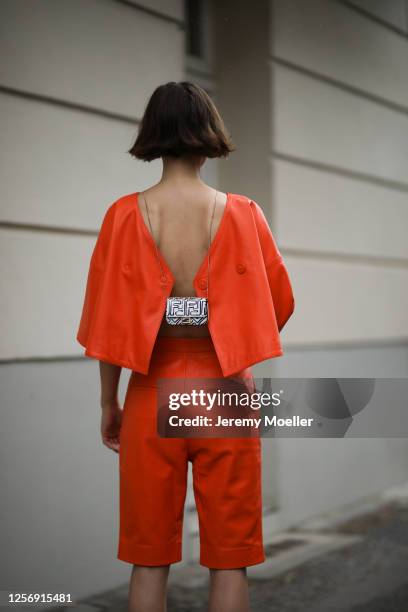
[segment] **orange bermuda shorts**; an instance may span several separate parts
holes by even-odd
[[[133,564],[151,566],[171,564],[182,560],[182,532],[185,500],[187,489],[188,461],[192,463],[193,488],[199,523],[200,551],[200,565],[216,569],[232,569],[261,563],[265,560],[262,529],[261,446],[261,437],[232,438],[162,438],[157,432],[157,378],[222,377],[222,373],[211,337],[185,338],[158,336],[153,351],[148,374],[131,373],[124,403],[120,435],[119,468],[120,474],[118,559]],[[248,367],[244,372],[252,376]]]

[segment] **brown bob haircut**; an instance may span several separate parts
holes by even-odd
[[[138,135],[134,144],[128,152],[136,158],[146,161],[150,161],[163,156],[169,156],[180,157],[186,155],[204,156],[209,158],[226,157],[235,148],[227,132],[222,119],[209,95],[199,86],[188,81],[176,82],[172,81],[156,87],[148,102],[139,129]]]

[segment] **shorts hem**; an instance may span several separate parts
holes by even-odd
[[[267,559],[262,545],[258,546],[239,548],[217,549],[203,548],[200,553],[200,565],[201,565],[210,569],[235,569],[245,567],[262,563]]]
[[[137,565],[154,566],[168,565],[182,561],[182,546],[181,541],[162,546],[138,545],[130,543],[120,543],[117,553],[117,559],[129,563]]]

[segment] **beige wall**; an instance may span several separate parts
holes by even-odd
[[[285,334],[286,346],[340,345],[370,342],[407,341],[408,319],[408,251],[404,228],[408,221],[408,81],[406,77],[408,54],[408,39],[349,6],[340,3],[320,0],[304,3],[294,0],[275,0],[272,5],[271,66],[274,94],[272,163],[273,171],[274,225],[296,287],[298,308]]]
[[[226,161],[221,161],[219,167],[221,187],[225,190],[246,195],[255,200],[269,213],[271,202],[270,168],[269,169],[271,105],[270,78],[267,58],[269,41],[269,0],[259,0],[255,3],[237,2],[226,0],[222,2],[213,2],[214,25],[217,62],[216,66],[217,94],[221,112],[237,148]]]
[[[408,221],[408,84],[407,75],[408,39],[393,27],[406,29],[402,2],[361,2],[367,9],[363,11],[349,3],[320,0],[271,0],[270,60],[272,101],[271,160],[272,202],[271,221],[294,284],[296,307],[294,315],[282,334],[285,356],[269,366],[275,375],[295,377],[392,377],[407,376],[408,294],[408,248],[405,229]],[[267,529],[291,525],[306,517],[348,504],[357,504],[390,484],[406,481],[408,447],[405,439],[395,440],[265,440],[276,449],[273,477],[279,482],[275,520],[267,520]]]
[[[408,5],[407,0],[351,0],[351,4],[365,12],[368,15],[377,18],[379,22],[393,27],[397,31],[404,33],[408,32]]]

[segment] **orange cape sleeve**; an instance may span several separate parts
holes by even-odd
[[[295,305],[293,291],[289,275],[265,215],[261,207],[255,201],[251,200],[251,207],[257,228],[259,238],[275,310],[276,318],[279,332],[282,329],[294,311]]]
[[[76,338],[79,343],[86,348],[85,355],[114,363],[122,360],[120,354],[111,343],[111,334],[107,333],[115,327],[115,299],[109,279],[109,269],[115,256],[115,225],[116,201],[106,210],[90,260],[82,312]]]
[[[76,338],[79,343],[85,347],[85,355],[109,363],[147,374],[154,341],[161,322],[167,295],[171,288],[170,283],[164,287],[159,283],[152,283],[152,274],[157,272],[156,254],[144,249],[145,237],[143,226],[137,223],[134,194],[117,199],[107,209],[91,256],[82,311]]]

